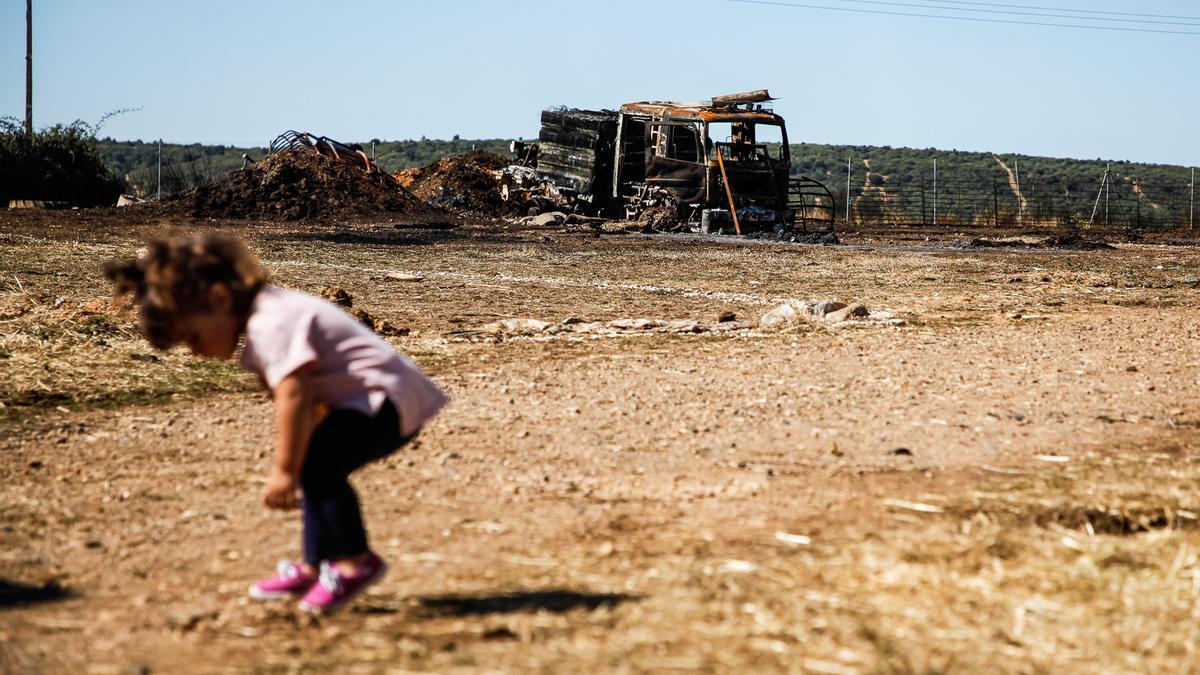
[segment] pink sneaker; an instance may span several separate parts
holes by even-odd
[[[326,562],[322,562],[318,583],[312,586],[298,605],[301,610],[314,613],[326,613],[334,611],[358,596],[361,592],[384,576],[387,570],[387,565],[379,556],[372,552],[354,576],[348,576],[339,571],[336,565]]]
[[[250,597],[259,600],[269,600],[284,599],[304,595],[317,583],[318,579],[316,575],[305,573],[301,565],[288,561],[280,561],[277,565],[277,573],[275,577],[257,582],[250,587],[249,592]]]

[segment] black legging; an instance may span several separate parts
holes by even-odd
[[[347,479],[350,473],[370,462],[388,455],[412,439],[400,437],[397,411],[391,401],[386,401],[374,416],[347,409],[331,410],[315,429],[310,440],[300,478],[303,493],[304,539],[304,561],[315,566],[322,561],[342,560],[368,551],[367,539],[356,494]]]

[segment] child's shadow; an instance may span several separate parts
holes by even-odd
[[[54,581],[39,585],[32,585],[0,578],[0,609],[43,602],[55,601],[68,597],[71,593]]]
[[[552,590],[491,594],[427,596],[415,598],[417,605],[413,613],[417,616],[426,618],[464,616],[474,616],[543,610],[557,613],[561,613],[580,608],[594,610],[603,607],[611,607],[626,601],[639,600],[641,596],[607,593],[586,593],[558,589]],[[369,613],[389,613],[385,607],[367,607],[360,610]]]
[[[420,607],[418,613],[428,616],[458,616],[481,615],[543,610],[560,613],[579,608],[594,610],[601,607],[610,607],[629,600],[638,600],[638,596],[604,593],[583,593],[566,590],[549,590],[495,594],[428,596],[419,599]]]

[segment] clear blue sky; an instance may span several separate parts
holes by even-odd
[[[345,140],[534,136],[545,106],[608,107],[643,99],[696,100],[727,92],[769,87],[795,141],[923,147],[1200,165],[1198,64],[1200,35],[1148,34],[953,21],[706,0],[415,1],[207,0],[34,0],[35,125],[97,119],[110,110],[142,106],[143,110],[110,119],[100,134],[122,139],[262,145],[287,128],[309,130]],[[0,116],[24,117],[24,1],[0,2]],[[1192,0],[991,0],[1030,6],[1200,16],[1200,3]],[[780,0],[859,9],[950,14],[945,11],[841,0]],[[1200,32],[1197,26],[1123,25]],[[938,0],[895,0],[910,5],[936,5]],[[1023,20],[1022,16],[976,15]]]

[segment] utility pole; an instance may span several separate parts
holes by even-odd
[[[157,176],[157,201],[161,201],[161,190],[162,146],[162,141],[160,137],[158,144]]]
[[[849,226],[851,221],[851,167],[852,157],[848,156],[847,165],[847,182],[846,205],[846,212],[845,217],[847,226]]]
[[[937,161],[935,158],[933,161],[933,223],[936,227],[938,223],[938,193],[937,170]]]
[[[26,96],[25,129],[26,135],[31,139],[33,135],[33,129],[32,112],[33,108],[32,99],[32,0],[26,0],[27,7],[26,36],[27,40],[26,59]]]

